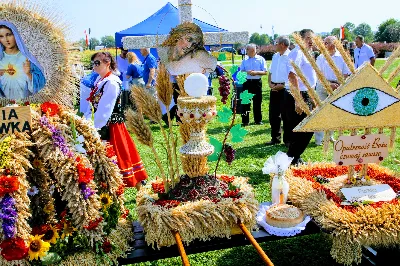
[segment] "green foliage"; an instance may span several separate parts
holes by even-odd
[[[253,33],[250,38],[250,43],[253,43],[260,46],[263,45],[265,45],[271,43],[271,40],[269,36],[265,34]]]
[[[218,111],[218,121],[222,123],[228,123],[230,120],[233,113],[231,109],[225,106],[224,106],[222,110],[220,111]]]
[[[355,24],[354,24],[350,22],[347,22],[342,26],[350,32],[352,32],[355,28]]]
[[[236,124],[238,125],[233,126],[230,131],[232,137],[231,141],[234,143],[242,142],[245,136],[247,135],[248,131],[246,129],[242,128],[240,124]]]
[[[400,21],[393,18],[391,18],[383,22],[379,25],[378,30],[375,35],[375,41],[380,42],[391,42],[388,38],[387,34],[389,33],[387,32],[385,33],[386,30],[388,26],[395,24],[399,22]]]
[[[254,94],[248,92],[248,90],[243,91],[240,95],[241,103],[244,104],[250,104],[251,102],[251,100],[254,96]]]
[[[211,145],[214,146],[214,150],[213,154],[209,155],[208,157],[208,161],[217,161],[220,153],[221,153],[223,146],[221,142],[216,139],[212,137],[211,136],[209,140]]]
[[[108,35],[109,36],[105,36],[101,37],[101,45],[105,46],[106,48],[115,47],[115,40],[114,36]]]
[[[94,46],[99,46],[100,44],[100,42],[97,38],[93,37],[91,39],[90,37],[89,43],[90,49],[94,49],[96,47]]]
[[[105,211],[103,216],[106,223],[103,230],[108,235],[113,230],[111,229],[115,229],[118,223],[118,220],[121,215],[120,208],[117,202],[113,202],[113,204]]]
[[[354,41],[355,35],[347,28],[344,29],[345,33],[345,40],[352,41]],[[340,28],[335,28],[331,31],[331,35],[336,36],[339,38],[340,34]]]
[[[359,35],[363,36],[365,38],[365,42],[368,43],[373,41],[374,37],[372,30],[370,25],[366,23],[360,23],[353,31],[353,32],[356,36]]]
[[[391,43],[400,42],[400,21],[397,22],[386,27],[385,32],[384,30],[383,36],[387,42]]]

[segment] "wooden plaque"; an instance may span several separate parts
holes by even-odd
[[[19,107],[8,107],[0,108],[0,134],[12,134],[16,132],[25,132],[31,130],[31,111],[29,106],[23,106]]]

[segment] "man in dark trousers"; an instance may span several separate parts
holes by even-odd
[[[298,45],[288,54],[289,59],[288,63],[289,73],[288,78],[290,83],[294,84],[294,87],[299,89],[302,97],[311,110],[312,106],[311,99],[308,93],[308,89],[301,81],[296,74],[295,70],[290,63],[290,59],[299,67],[306,78],[311,87],[315,89],[317,80],[316,73]],[[313,135],[313,132],[294,132],[292,131],[290,137],[290,142],[287,155],[294,158],[291,164],[299,164],[304,161],[300,157],[309,143]],[[306,116],[306,115],[299,107],[290,93],[290,90],[286,89],[284,93],[284,101],[286,113],[286,117],[288,125],[288,129],[293,130]],[[311,53],[313,47],[312,38],[313,31],[309,29],[304,29],[299,32],[302,38]]]
[[[290,51],[289,49],[290,41],[287,36],[279,36],[275,43],[277,52],[273,56],[268,78],[270,90],[269,113],[269,120],[271,128],[271,141],[266,143],[267,146],[281,143],[281,120],[283,124],[284,131],[283,136],[283,140],[286,145],[289,145],[289,137],[291,129],[285,129],[287,125],[284,106],[284,92],[285,88],[288,88],[288,69],[289,60],[288,56]]]
[[[240,70],[247,73],[247,80],[243,84],[243,91],[248,90],[248,92],[254,94],[254,96],[252,100],[253,104],[253,112],[254,120],[255,124],[262,125],[262,114],[261,110],[262,96],[262,84],[261,77],[267,73],[265,59],[261,56],[256,54],[256,44],[248,44],[246,47],[246,51],[248,58],[241,62]],[[250,104],[243,104],[242,107],[242,125],[246,127],[249,123]]]

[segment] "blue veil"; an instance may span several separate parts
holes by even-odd
[[[29,51],[22,40],[22,39],[17,29],[13,23],[7,21],[1,20],[0,21],[0,25],[3,25],[9,28],[10,28],[14,35],[16,42],[17,45],[20,51],[31,63],[31,70],[33,81],[33,93],[36,93],[43,88],[46,82],[43,69],[37,60]],[[4,49],[2,45],[0,43],[0,62],[3,58],[3,55]],[[26,96],[30,96],[28,90]],[[0,83],[0,93],[2,88]]]

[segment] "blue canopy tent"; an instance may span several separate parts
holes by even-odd
[[[143,21],[127,29],[115,33],[115,41],[116,47],[122,47],[122,38],[126,36],[133,36],[156,35],[165,35],[169,34],[170,30],[175,27],[179,24],[179,10],[169,2],[167,4],[155,13]],[[196,24],[201,28],[203,32],[217,32],[228,31],[199,20],[194,18],[193,21]],[[152,47],[151,52],[158,59],[158,55],[156,49]],[[140,53],[138,49],[133,50],[138,56],[142,60],[143,58]],[[209,50],[209,46],[206,46],[206,49]]]

